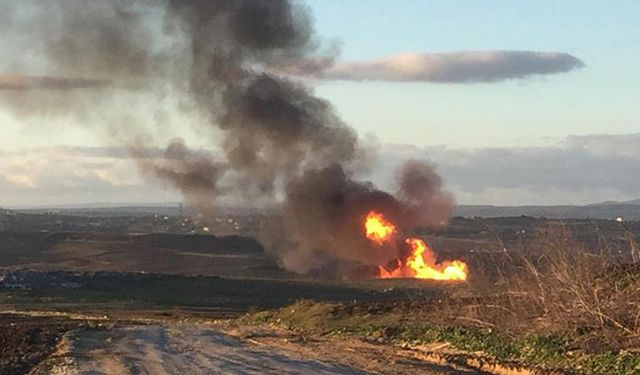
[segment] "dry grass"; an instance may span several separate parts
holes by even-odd
[[[466,353],[479,354],[503,364],[531,366],[543,373],[608,374],[640,374],[640,266],[634,237],[629,235],[631,254],[621,257],[616,247],[599,241],[600,252],[590,249],[565,226],[554,224],[539,229],[521,248],[482,254],[468,260],[473,274],[468,284],[447,288],[443,295],[379,303],[322,304],[306,301],[283,309],[255,314],[248,318],[253,321],[274,323],[296,330],[324,335],[348,335],[360,337],[367,341],[414,345],[433,343],[444,343]]]
[[[563,225],[551,225],[540,228],[526,248],[516,254],[503,254],[499,264],[493,264],[496,270],[494,279],[480,277],[473,281],[471,294],[477,301],[460,306],[455,306],[457,319],[467,321],[481,326],[496,327],[520,331],[546,332],[553,331],[571,332],[583,337],[584,347],[596,350],[602,347],[617,349],[637,346],[640,335],[640,264],[634,263],[638,258],[638,246],[633,235],[629,234],[627,238],[630,244],[631,254],[623,260],[612,255],[607,246],[602,246],[598,253],[588,249]]]

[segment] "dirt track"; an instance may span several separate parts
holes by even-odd
[[[244,375],[273,374],[415,374],[477,374],[481,372],[458,369],[444,365],[435,365],[402,355],[381,346],[373,346],[350,342],[315,341],[298,343],[295,339],[271,334],[261,337],[239,339],[208,326],[180,324],[164,324],[160,325],[138,325],[119,327],[108,330],[78,330],[67,335],[60,345],[58,352],[42,364],[33,374],[75,375],[86,374],[116,375],[131,374],[161,375],[166,374],[240,374]]]
[[[270,350],[245,344],[237,339],[206,328],[191,326],[129,326],[106,331],[92,330],[81,330],[70,335],[62,346],[63,352],[59,353],[66,359],[52,369],[51,374],[158,374],[336,374],[365,374],[367,373],[320,361],[300,359],[278,350]]]

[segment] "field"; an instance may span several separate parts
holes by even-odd
[[[288,273],[250,236],[216,236],[199,233],[162,232],[142,233],[119,226],[101,231],[35,231],[29,222],[47,226],[47,217],[23,213],[19,221],[29,230],[15,230],[16,221],[0,233],[0,306],[1,374],[32,373],[168,373],[225,369],[242,362],[239,372],[254,373],[259,364],[268,362],[271,373],[299,373],[464,374],[511,373],[640,374],[640,357],[638,353],[640,268],[636,267],[638,224],[588,220],[553,221],[526,217],[486,219],[455,218],[444,232],[417,231],[443,257],[468,261],[472,275],[465,284],[415,280],[339,279]],[[179,219],[159,220],[153,215],[131,218],[137,228]],[[162,366],[148,359],[163,358]],[[84,217],[78,224],[99,219]]]

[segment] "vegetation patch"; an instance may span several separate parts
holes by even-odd
[[[292,305],[279,309],[248,314],[239,320],[240,323],[262,323],[279,325],[303,334],[338,335],[354,336],[373,342],[415,346],[427,344],[446,343],[451,348],[506,365],[534,367],[543,371],[559,371],[565,373],[588,374],[633,374],[640,373],[640,354],[626,351],[605,350],[595,353],[590,353],[576,348],[576,342],[581,338],[574,332],[559,332],[548,334],[532,334],[520,335],[491,328],[457,325],[445,325],[421,321],[391,310],[359,309],[352,304],[318,303],[310,301],[300,301]]]

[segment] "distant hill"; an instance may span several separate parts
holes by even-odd
[[[631,205],[640,205],[640,199],[633,199],[635,200],[621,201],[608,201],[596,203],[588,204],[585,206],[610,206]]]
[[[625,220],[640,220],[640,199],[624,201],[608,201],[584,205],[535,205],[513,206],[475,205],[459,205],[455,207],[453,215],[464,217],[503,217],[526,216],[559,219],[614,219],[621,217]],[[20,207],[19,212],[30,213],[55,212],[67,214],[106,216],[117,215],[143,215],[154,214],[165,215],[192,214],[191,210],[185,205],[181,211],[179,202],[168,202],[166,203],[146,203],[140,204],[124,203],[120,204],[114,203],[96,203],[80,205],[63,205],[44,207]],[[237,215],[254,214],[261,210],[256,208],[246,208],[227,206],[222,206],[217,209],[218,214],[233,214]],[[0,207],[0,213],[4,211]]]
[[[499,217],[522,216],[541,217],[559,219],[566,219],[570,218],[581,219],[615,219],[620,217],[626,220],[640,220],[640,199],[636,200],[621,202],[605,202],[581,206],[575,205],[541,206],[501,206],[479,205],[459,205],[454,210],[454,216],[473,217]]]
[[[182,205],[178,202],[169,202],[163,203],[94,203],[62,205],[16,207],[12,209],[17,212],[31,214],[56,213],[68,215],[101,216],[155,215],[190,215],[194,214],[193,210],[186,205]],[[258,210],[254,208],[247,208],[221,205],[216,207],[216,214],[227,215],[232,215],[255,214]]]
[[[5,208],[27,211],[32,210],[36,211],[45,210],[71,210],[94,209],[116,209],[139,208],[155,208],[178,207],[181,202],[146,202],[142,203],[128,202],[91,202],[87,203],[67,204],[35,205],[29,205],[9,206]]]

